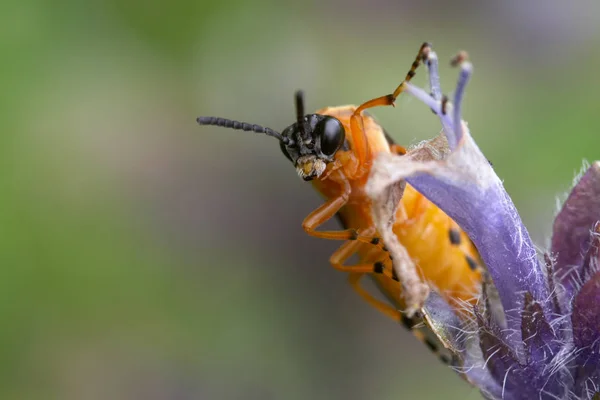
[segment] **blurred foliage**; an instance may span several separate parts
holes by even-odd
[[[593,74],[600,66],[598,4],[567,6],[555,1],[540,14],[532,4],[515,1],[485,5],[474,2],[331,2],[319,3],[172,1],[77,1],[4,0],[0,9],[0,49],[2,53],[0,108],[4,133],[0,138],[0,261],[0,399],[213,399],[398,398],[478,398],[478,394],[413,342],[410,335],[363,304],[326,261],[337,244],[305,237],[300,221],[321,200],[296,176],[272,139],[247,133],[198,128],[193,121],[198,114],[232,117],[281,129],[293,119],[292,94],[295,88],[305,88],[309,109],[364,101],[395,89],[422,41],[432,41],[443,62],[460,49],[469,50],[476,72],[466,98],[465,114],[478,143],[493,162],[540,246],[547,240],[556,195],[567,189],[583,158],[597,160],[600,143],[596,94],[600,85]],[[399,142],[409,144],[432,136],[440,128],[428,109],[406,96],[392,109],[378,109],[374,113]],[[456,72],[442,63],[443,89],[452,89]],[[422,72],[415,79],[424,85]]]

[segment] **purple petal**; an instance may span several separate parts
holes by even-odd
[[[555,270],[569,294],[573,295],[573,285],[579,274],[583,257],[589,246],[590,232],[596,222],[600,220],[600,162],[596,161],[592,164],[572,190],[561,210],[554,221],[551,250],[556,258]]]
[[[582,261],[581,272],[576,278],[581,282],[580,287],[585,282],[600,269],[600,222],[597,222],[590,234],[589,247]]]
[[[486,398],[494,399],[501,398],[502,388],[490,374],[485,364],[479,345],[479,338],[467,329],[463,320],[457,316],[453,307],[446,302],[437,292],[432,291],[425,303],[423,311],[427,325],[434,332],[438,338],[460,361],[461,365],[455,366],[457,372],[472,384],[479,388]]]
[[[554,270],[554,261],[548,253],[544,253],[544,262],[546,269],[547,284],[550,295],[549,302],[552,306],[553,315],[565,315],[570,308],[570,300],[566,298],[564,291],[564,287],[560,284]],[[563,318],[562,322],[559,322],[560,328],[558,329],[567,329],[566,322]],[[570,328],[570,323],[568,325]]]
[[[482,314],[476,311],[476,315],[481,349],[484,358],[488,364],[488,369],[497,381],[502,381],[504,376],[508,370],[518,366],[518,361],[516,355],[512,352],[511,348],[504,343],[499,337],[498,332],[488,326]]]
[[[525,399],[534,398],[537,389],[532,384],[535,379],[535,375],[532,369],[526,368],[519,363],[516,356],[508,345],[499,338],[499,332],[495,331],[486,325],[485,319],[480,313],[476,311],[477,322],[479,329],[480,346],[485,364],[491,376],[502,388],[501,399]]]
[[[516,347],[521,345],[521,311],[524,306],[524,294],[530,292],[535,300],[543,304],[546,315],[551,315],[551,308],[544,300],[548,298],[546,279],[528,232],[500,180],[473,140],[465,123],[461,121],[459,133],[452,130],[454,125],[449,112],[443,115],[441,103],[433,99],[422,90],[407,83],[406,91],[424,101],[440,117],[452,151],[447,157],[434,161],[417,161],[410,157],[380,154],[374,163],[366,191],[374,200],[390,185],[400,180],[406,180],[459,224],[474,242],[493,280],[507,315],[507,329],[504,339]],[[462,75],[471,68],[462,67],[460,83],[468,80]],[[452,146],[453,142],[457,143],[456,148]]]
[[[597,394],[600,392],[600,364],[591,362],[585,357],[580,357],[577,361],[579,366],[575,373],[575,380],[572,391],[575,396],[578,396],[573,398],[582,399],[600,400],[600,395]]]
[[[525,345],[525,352],[527,359],[527,363],[535,368],[539,371],[543,369],[545,365],[554,355],[558,349],[558,343],[556,340],[556,336],[552,328],[544,316],[543,310],[540,304],[534,301],[532,295],[526,292],[525,299],[525,305],[522,314],[522,322],[521,327],[523,340]]]
[[[482,361],[481,365],[476,366],[472,364],[466,364],[468,377],[469,382],[478,387],[485,399],[502,399],[502,386],[491,377],[488,370],[482,367],[483,363]]]
[[[543,399],[562,398],[553,395],[564,392],[565,383],[570,379],[560,367],[555,370],[548,369],[554,351],[543,345],[543,339],[554,339],[550,326],[545,324],[537,303],[533,302],[532,297],[527,295],[525,301],[524,324],[528,326],[523,334],[539,335],[538,340],[531,340],[532,336],[528,337],[526,343],[526,349],[530,349],[534,346],[540,345],[545,348],[548,356],[540,357],[540,352],[533,352],[533,356],[528,358],[527,362],[520,362],[512,349],[499,338],[498,330],[488,325],[483,315],[476,310],[477,321],[479,328],[480,346],[487,367],[491,375],[502,388],[502,395],[497,398],[507,399]],[[535,328],[536,332],[529,328]]]
[[[586,349],[590,352],[596,352],[600,351],[600,272],[597,272],[585,283],[579,292],[575,297],[573,303],[573,309],[571,318],[573,326],[573,337],[576,347]]]
[[[597,391],[600,390],[600,306],[600,272],[595,272],[583,286],[573,301],[573,309],[571,317],[573,328],[573,341],[576,349],[572,352],[577,356],[575,362],[576,368],[573,374],[575,377],[574,392],[582,398],[590,398],[592,394],[591,390]]]

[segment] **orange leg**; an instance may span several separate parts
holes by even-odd
[[[348,229],[336,231],[316,231],[317,228],[326,222],[331,218],[347,203],[351,190],[350,184],[348,180],[339,170],[337,173],[341,179],[343,185],[341,194],[328,200],[307,216],[304,220],[302,226],[306,233],[314,237],[336,240],[346,240],[362,242],[371,242],[374,238],[372,234],[366,235],[356,229]]]
[[[320,238],[338,240],[353,240],[358,238],[358,231],[355,229],[349,229],[337,231],[316,231],[316,228],[323,224],[336,214],[347,202],[347,197],[341,195],[331,199],[309,214],[304,220],[302,225],[307,234]]]
[[[406,148],[400,145],[396,144],[392,144],[390,147],[390,151],[394,154],[403,155],[407,153],[407,152]]]
[[[338,231],[315,231],[318,227],[326,222],[338,212],[347,202],[351,192],[351,187],[349,181],[340,172],[339,176],[343,177],[342,182],[342,190],[339,195],[330,199],[308,215],[303,221],[302,226],[306,233],[312,236],[320,238],[338,240],[353,240],[358,238],[358,233],[356,229],[349,229]]]
[[[404,91],[406,83],[410,81],[415,74],[418,67],[430,48],[428,43],[424,43],[419,50],[417,56],[405,78],[392,94],[379,97],[368,101],[359,106],[354,112],[350,119],[351,127],[351,132],[354,150],[356,154],[360,165],[364,165],[371,160],[371,153],[364,130],[360,113],[369,108],[380,106],[394,105],[396,98]]]
[[[348,278],[349,282],[353,288],[368,304],[394,321],[403,325],[420,342],[426,345],[433,354],[444,364],[449,365],[455,362],[453,355],[449,351],[444,348],[443,344],[427,326],[425,326],[420,316],[408,317],[392,306],[374,297],[360,285],[360,280],[365,274],[357,273],[351,273]]]
[[[388,258],[387,267],[384,262],[378,262],[367,264],[349,265],[351,266],[344,265],[344,262],[354,255],[364,243],[367,243],[381,247],[383,252],[385,248],[380,239],[373,236],[376,231],[375,226],[362,231],[360,237],[354,238],[359,240],[348,240],[344,243],[334,252],[330,258],[330,264],[337,270],[349,273],[349,282],[357,293],[372,306],[396,321],[404,323],[406,318],[395,308],[378,300],[361,287],[359,280],[363,275],[376,273],[384,275],[390,279],[397,280],[394,271],[389,262],[392,260]],[[349,230],[336,232],[319,232],[311,231],[314,233],[327,234],[326,238],[333,238],[337,239]]]
[[[402,321],[402,315],[400,311],[388,304],[378,299],[373,296],[366,290],[360,285],[360,279],[365,275],[362,273],[349,273],[348,280],[350,284],[355,291],[357,293],[371,306],[379,311],[391,319],[399,323],[403,322]]]
[[[397,278],[391,264],[391,260],[389,257],[383,261],[378,261],[373,263],[352,265],[348,266],[343,264],[356,253],[364,243],[360,241],[347,241],[334,252],[330,258],[330,263],[332,267],[342,272],[366,274],[382,274],[389,278],[397,281]],[[365,235],[364,238],[368,239],[369,236]],[[370,229],[368,231],[374,231],[374,229]]]

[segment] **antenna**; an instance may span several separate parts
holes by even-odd
[[[280,133],[269,128],[254,124],[216,117],[199,117],[195,120],[201,125],[210,125],[223,127],[237,130],[252,131],[258,133],[262,133],[276,138],[280,141],[287,145],[292,143],[291,138],[283,137]]]
[[[306,134],[306,125],[304,121],[304,94],[302,90],[298,90],[295,94],[295,103],[297,119],[297,124],[299,128],[297,139],[298,141],[302,141],[302,140]]]
[[[299,90],[295,92],[295,105],[296,109],[297,121],[300,125],[303,121],[304,115],[304,95],[303,91]]]

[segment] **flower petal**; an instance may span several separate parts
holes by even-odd
[[[573,295],[573,287],[581,271],[581,263],[590,243],[590,231],[596,222],[600,221],[600,162],[596,160],[587,170],[572,190],[554,222],[551,249],[553,254],[556,258],[555,270],[569,294]]]
[[[558,350],[558,343],[553,329],[544,316],[543,310],[540,304],[534,301],[530,293],[525,293],[525,305],[522,314],[522,322],[521,327],[523,340],[525,345],[526,362],[538,370],[543,370],[544,367]]]
[[[580,356],[577,361],[578,367],[575,372],[575,380],[572,391],[573,395],[578,397],[573,397],[571,398],[583,399],[600,400],[600,396],[597,394],[600,389],[600,366],[597,361],[592,360],[588,357]]]
[[[507,315],[507,331],[513,334],[504,334],[506,341],[520,348],[521,314],[524,304],[524,293],[530,292],[535,300],[543,304],[546,315],[551,315],[551,309],[543,300],[549,298],[546,279],[530,237],[502,183],[473,140],[465,123],[454,124],[449,113],[444,114],[445,107],[422,90],[407,83],[406,91],[424,101],[440,118],[452,152],[447,156],[441,151],[441,160],[427,161],[416,161],[410,157],[380,154],[374,163],[365,191],[376,200],[390,184],[404,179],[439,207],[460,225],[474,242],[493,280]],[[470,72],[470,67],[462,69],[459,83],[469,81],[463,76],[465,70]],[[453,126],[458,126],[461,132],[455,132]]]
[[[551,354],[547,357],[529,358],[528,362],[520,362],[517,354],[506,344],[500,339],[498,330],[488,325],[483,315],[476,309],[476,315],[479,328],[480,345],[485,364],[490,374],[498,385],[502,386],[502,394],[496,398],[505,400],[514,399],[546,399],[561,398],[553,395],[564,391],[565,383],[570,378],[564,374],[564,367],[549,371],[548,367]],[[535,307],[535,303],[531,303],[531,296],[527,295],[525,300],[526,306],[526,314],[530,311],[539,312],[540,308]],[[547,338],[544,332],[545,328],[539,326],[540,330],[535,333]],[[542,344],[543,340],[533,344]],[[551,353],[550,349],[546,348],[547,352]],[[534,356],[539,356],[539,353],[534,353]]]
[[[573,326],[573,341],[575,345],[575,349],[572,353],[577,355],[575,362],[576,368],[574,372],[575,378],[574,392],[578,394],[583,398],[588,398],[591,396],[590,389],[600,390],[600,306],[600,272],[595,272],[583,286],[573,301],[573,308],[571,319]]]
[[[454,308],[450,305],[436,292],[432,290],[423,308],[424,318],[427,324],[446,348],[450,350],[461,363],[454,366],[456,371],[469,382],[478,388],[487,399],[501,399],[502,387],[490,374],[489,370],[485,366],[485,361],[482,355],[478,336],[473,334],[467,326],[468,322],[462,320],[455,312]]]
[[[480,345],[485,365],[492,378],[498,385],[502,385],[502,399],[509,399],[515,398],[515,392],[522,393],[528,389],[531,389],[531,385],[523,385],[527,380],[531,381],[531,377],[525,374],[511,348],[499,338],[498,332],[487,326],[482,314],[476,311],[477,324],[479,328],[479,333]]]
[[[581,283],[585,282],[593,275],[600,270],[600,222],[597,222],[590,234],[589,247],[585,256],[584,256],[581,268],[581,272],[578,277]]]
[[[591,353],[600,351],[600,272],[596,272],[583,286],[573,301],[573,310],[571,318],[573,325],[573,338],[576,347],[584,349]]]

